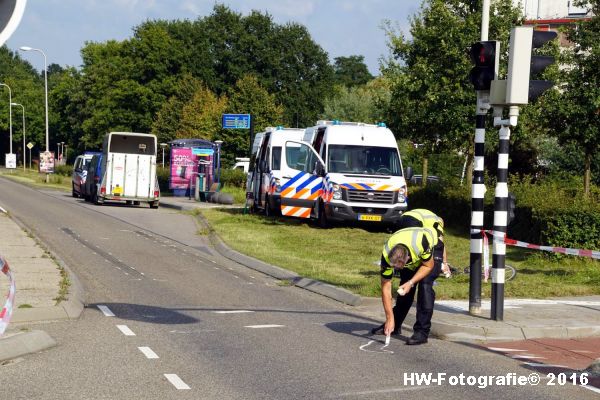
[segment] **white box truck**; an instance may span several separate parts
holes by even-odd
[[[254,141],[252,155],[250,161],[250,169],[247,180],[247,205],[252,211],[263,212],[268,215],[280,213],[281,203],[281,189],[291,178],[297,163],[301,140],[304,134],[304,129],[300,129],[277,127],[269,127],[257,134]],[[285,152],[287,141],[292,141]]]
[[[353,122],[327,121],[319,121],[315,127],[306,128],[302,143],[287,142],[284,152],[294,149],[299,150],[302,155],[290,172],[291,179],[281,187],[281,211],[283,215],[307,218],[317,218],[321,226],[327,226],[330,221],[361,221],[394,225],[408,207],[407,198],[407,185],[403,172],[401,158],[394,135],[384,124],[373,125]]]
[[[100,175],[102,179],[98,182],[97,193],[94,199],[97,204],[101,204],[107,200],[125,201],[130,204],[138,204],[142,202],[147,202],[151,208],[158,208],[160,195],[156,170],[157,137],[151,134],[124,132],[112,132],[105,135],[103,143],[103,155]]]

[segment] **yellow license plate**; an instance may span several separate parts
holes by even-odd
[[[118,186],[113,189],[113,195],[117,196],[121,196],[123,192],[122,188]]]
[[[359,215],[358,219],[362,221],[381,221],[382,219],[383,218],[379,215]]]

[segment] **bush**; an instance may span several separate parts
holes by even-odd
[[[161,193],[164,193],[170,191],[169,187],[170,169],[169,167],[163,168],[159,166],[157,166],[156,171],[159,186]]]
[[[246,173],[239,169],[221,169],[221,173],[220,177],[221,183],[221,187],[225,187],[227,186],[232,187],[245,188],[246,183],[247,175]]]
[[[563,177],[559,179],[551,179],[533,184],[531,178],[527,177],[512,181],[508,189],[516,195],[515,218],[508,227],[508,237],[534,244],[595,250],[600,248],[600,190],[596,187],[592,188],[590,199],[583,199],[582,183],[573,177]],[[471,201],[470,186],[435,185],[431,184],[424,188],[409,187],[409,209],[424,208],[431,210],[444,218],[446,226],[465,233],[469,232],[471,217]],[[486,229],[493,229],[494,193],[494,186],[489,184],[484,204],[485,216],[484,225]]]
[[[72,176],[73,169],[73,165],[55,165],[54,173],[57,175],[65,176],[69,177]]]

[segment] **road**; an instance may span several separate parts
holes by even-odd
[[[0,366],[1,398],[15,399],[395,399],[406,396],[416,399],[431,399],[522,398],[533,399],[596,398],[597,394],[573,385],[547,386],[544,378],[538,386],[524,385],[490,386],[484,389],[460,384],[459,376],[529,376],[532,372],[513,360],[463,344],[432,340],[425,346],[408,346],[395,338],[387,348],[364,335],[378,322],[360,315],[350,307],[295,287],[291,287],[222,258],[212,251],[200,235],[194,217],[163,209],[156,210],[118,205],[95,206],[70,197],[68,193],[35,190],[0,178],[0,203],[36,233],[73,271],[85,289],[87,305],[79,320],[41,324],[31,327],[45,330],[58,341],[57,347]],[[419,384],[411,373],[446,373],[445,381],[438,384]],[[449,378],[457,375],[452,386]]]

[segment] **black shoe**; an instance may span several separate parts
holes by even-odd
[[[409,338],[407,339],[406,344],[409,345],[418,345],[427,343],[428,341],[427,337],[413,335]]]
[[[371,334],[374,335],[383,335],[384,333],[385,324],[383,324],[378,327],[371,329]],[[400,330],[395,330],[397,329],[393,330],[391,334],[395,336],[400,335]]]

